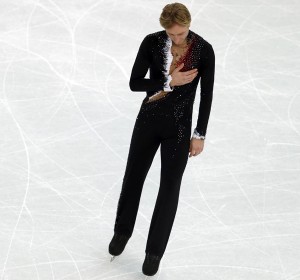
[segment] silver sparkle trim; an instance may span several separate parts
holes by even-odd
[[[201,136],[199,132],[198,134],[198,130],[197,132],[196,127],[193,132],[192,138],[199,139],[200,139],[204,140],[205,138],[206,137],[202,135]]]

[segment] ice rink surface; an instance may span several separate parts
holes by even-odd
[[[161,30],[158,19],[163,7],[170,2],[163,1],[39,0],[8,1],[0,0],[0,128],[0,280],[66,280],[143,279],[142,266],[149,226],[159,186],[160,172],[160,154],[158,150],[145,182],[134,232],[123,254],[111,263],[107,248],[112,237],[116,210],[126,163],[132,129],[145,92],[132,92],[128,85],[130,73],[139,45],[146,34]],[[300,70],[300,48],[299,1],[260,0],[256,1],[234,0],[182,1],[192,13],[191,29],[213,45],[216,58],[214,96],[204,149],[200,155],[189,158],[182,182],[178,210],[167,248],[157,274],[151,279],[229,280],[300,280],[300,274]],[[194,106],[193,128],[197,117],[200,95],[199,84]]]

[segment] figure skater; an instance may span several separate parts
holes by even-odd
[[[130,89],[135,92],[146,92],[136,119],[132,135],[124,178],[118,203],[113,237],[109,245],[109,252],[113,258],[121,254],[133,232],[140,200],[141,194],[145,179],[157,150],[160,145],[161,163],[160,185],[150,225],[145,252],[145,259],[141,271],[148,276],[154,275],[158,270],[160,262],[166,248],[176,214],[182,178],[189,157],[199,155],[203,150],[207,127],[212,103],[215,67],[215,57],[212,45],[199,35],[189,29],[192,17],[184,4],[176,3],[165,5],[159,19],[160,23],[164,30],[146,35],[141,43],[133,66],[129,83]],[[191,134],[193,106],[196,90],[201,77],[200,103],[197,124]],[[150,78],[145,78],[146,73],[150,68]]]

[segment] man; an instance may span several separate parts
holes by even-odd
[[[146,96],[143,101],[134,126],[122,188],[119,199],[113,237],[109,246],[109,252],[114,256],[121,255],[133,231],[144,181],[157,150],[161,144],[161,175],[160,186],[147,239],[146,254],[142,269],[143,273],[150,276],[154,275],[158,270],[160,261],[165,251],[169,238],[177,210],[181,181],[189,157],[196,156],[202,152],[212,103],[215,65],[215,58],[214,51],[211,45],[199,35],[189,29],[191,20],[190,12],[183,4],[173,3],[165,6],[160,17],[160,23],[164,30],[149,34],[142,41],[132,69],[129,85],[132,91],[146,92]],[[196,90],[201,77],[201,98],[197,123],[191,138],[192,113]],[[145,78],[146,73],[150,68],[150,78]]]

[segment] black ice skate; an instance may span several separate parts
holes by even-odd
[[[146,253],[145,259],[142,267],[142,271],[145,275],[150,276],[151,276],[155,275],[158,270],[161,258],[161,257],[154,255],[152,255],[148,253]]]
[[[123,251],[130,237],[131,236],[121,235],[123,234],[114,233],[114,235],[109,245],[109,252],[112,256],[110,261],[113,261],[115,257],[120,255]]]

